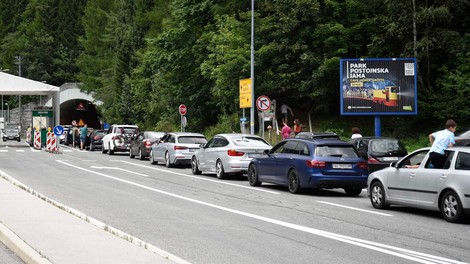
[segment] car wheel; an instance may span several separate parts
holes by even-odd
[[[289,171],[288,178],[288,188],[290,192],[296,194],[301,193],[302,189],[300,186],[300,183],[297,171],[293,169]]]
[[[465,216],[463,211],[462,204],[457,194],[453,191],[447,191],[442,197],[440,203],[440,209],[443,216],[448,222],[457,223],[462,221],[464,217]]]
[[[370,200],[374,208],[379,209],[385,209],[389,207],[389,206],[386,202],[386,197],[383,185],[380,182],[376,181],[371,185],[370,190],[371,194],[370,196]]]
[[[131,159],[136,157],[135,156],[134,154],[133,156],[132,149],[133,148],[130,148],[129,151],[129,156]]]
[[[251,164],[249,167],[247,174],[248,180],[250,185],[253,186],[261,186],[262,181],[259,181],[259,177],[255,166],[254,164]]]
[[[194,156],[193,155],[191,162],[191,169],[193,174],[196,175],[200,175],[202,172],[199,170],[196,157]]]
[[[217,160],[216,167],[216,175],[218,179],[225,179],[227,175],[224,170],[223,165],[221,161],[222,160]]]
[[[152,151],[150,151],[149,158],[150,164],[155,165],[153,164],[158,164],[158,162],[154,159],[154,155],[153,155]]]
[[[360,188],[346,188],[344,189],[345,191],[348,196],[358,196],[362,191],[362,189]]]
[[[165,166],[168,168],[170,168],[172,165],[170,161],[170,156],[168,150],[165,154]]]
[[[114,155],[114,151],[112,149],[110,143],[108,146],[108,155]]]
[[[139,158],[140,160],[144,160],[145,158],[143,154],[143,152],[141,148],[139,150]]]

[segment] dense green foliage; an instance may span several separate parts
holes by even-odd
[[[226,130],[239,130],[238,81],[250,76],[251,1],[227,0],[31,0],[5,0],[0,2],[0,67],[15,72],[18,55],[22,57],[23,76],[56,85],[76,81],[84,83],[83,88],[103,102],[100,112],[109,123],[135,123],[143,127],[162,130],[179,129],[178,105],[184,103],[188,108],[188,130],[199,131],[206,129],[217,131],[218,124]],[[337,129],[347,134],[352,124],[370,127],[370,120],[356,117],[339,117],[339,59],[359,57],[417,57],[419,65],[419,116],[383,117],[385,134],[411,137],[420,132],[422,125],[440,127],[446,118],[455,118],[459,124],[469,124],[470,70],[469,50],[470,46],[470,1],[458,0],[257,0],[255,8],[255,96],[267,95],[279,104],[288,103],[306,125],[309,112],[315,129]],[[416,35],[413,26],[413,17],[416,17]],[[333,118],[334,122],[323,121]]]

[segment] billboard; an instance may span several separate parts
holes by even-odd
[[[415,58],[371,58],[367,59],[340,59],[340,95],[341,115],[417,115],[417,66]]]

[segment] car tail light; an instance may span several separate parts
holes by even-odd
[[[98,136],[95,136],[93,139],[96,141],[100,139],[102,137]]]
[[[313,168],[322,168],[326,167],[326,162],[314,160],[310,160],[306,161],[307,166]]]
[[[368,163],[366,162],[359,162],[358,164],[357,162],[357,167],[361,168],[362,169],[368,169]]]
[[[231,149],[229,150],[227,150],[227,154],[230,156],[243,156],[246,154],[243,152],[239,152],[235,150]]]
[[[368,161],[370,163],[379,163],[380,161],[371,156],[369,156]]]
[[[153,143],[148,140],[144,140],[144,146],[146,147],[150,147],[152,144]]]
[[[174,150],[183,150],[188,149],[188,147],[182,146],[174,146]]]

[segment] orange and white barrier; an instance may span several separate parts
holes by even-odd
[[[34,149],[41,149],[41,132],[39,131],[35,131],[34,136]]]
[[[52,142],[52,137],[54,137],[54,134],[51,132],[47,132],[47,136],[46,139],[47,137],[46,146],[46,150],[47,152],[51,152],[52,151],[52,147],[51,140]]]
[[[51,147],[50,152],[53,153],[57,153],[58,151],[56,139],[56,135],[55,137],[54,133],[50,133],[52,134],[51,139]]]
[[[31,142],[32,144],[31,139],[31,131],[28,131],[26,134],[26,143],[28,143],[31,147]]]

